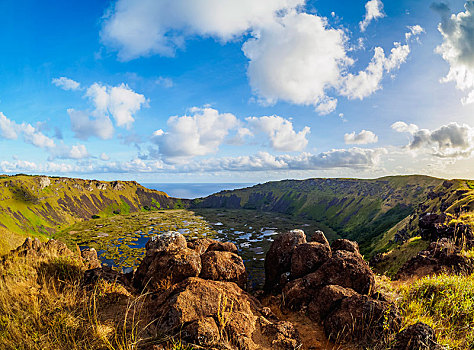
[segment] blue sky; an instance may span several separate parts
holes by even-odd
[[[419,173],[443,177],[474,178],[474,122],[474,2],[452,1],[445,3],[411,0],[330,1],[278,0],[190,0],[46,1],[5,0],[0,3],[1,32],[0,83],[0,172],[43,174],[105,179],[131,179],[146,182],[257,182],[287,178],[330,177],[376,177],[386,175]]]

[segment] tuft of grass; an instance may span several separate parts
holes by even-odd
[[[133,296],[125,290],[123,286],[101,280],[92,290],[83,287],[81,283],[84,269],[81,260],[72,256],[66,257],[56,256],[52,253],[39,257],[10,256],[0,262],[0,348],[7,350],[47,350],[66,349],[73,350],[86,349],[133,350],[145,343],[149,344],[154,341],[152,332],[148,330],[148,315],[144,315],[143,306],[147,295]]]
[[[438,337],[438,341],[451,349],[474,349],[474,275],[467,276],[442,274],[437,276],[425,277],[410,284],[400,286],[400,298],[398,302],[404,319],[405,326],[418,322],[424,322],[434,329]]]

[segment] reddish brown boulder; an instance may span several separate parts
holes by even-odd
[[[196,239],[188,241],[187,243],[187,247],[194,250],[200,255],[204,254],[207,250],[210,245],[215,242],[215,240],[208,238],[199,238],[201,239]]]
[[[147,255],[152,255],[157,252],[178,250],[182,249],[187,248],[187,244],[186,240],[184,236],[178,232],[172,231],[154,236],[149,239],[145,246]]]
[[[446,348],[437,343],[437,339],[434,330],[430,327],[423,323],[419,322],[409,326],[405,329],[396,335],[395,344],[389,350],[442,350]]]
[[[280,278],[283,273],[290,272],[291,268],[291,259],[295,247],[306,242],[306,236],[302,230],[293,230],[276,236],[266,256],[265,263],[265,282],[264,289],[267,291],[282,289],[279,284]]]
[[[192,342],[196,344],[204,347],[208,347],[213,345],[217,343],[221,338],[220,334],[219,329],[213,317],[205,317],[189,324],[184,327],[181,332],[181,336],[184,340]]]
[[[200,335],[210,339],[219,335],[225,334],[225,339],[217,340],[221,343],[213,345],[225,346],[227,341],[232,344],[231,349],[247,350],[266,349],[272,349],[269,345],[275,340],[277,336],[270,334],[266,335],[262,338],[259,334],[263,334],[260,323],[256,321],[264,318],[265,322],[270,322],[263,317],[260,311],[262,307],[258,300],[238,287],[235,283],[205,280],[198,278],[188,278],[159,295],[155,302],[155,315],[158,330],[164,334],[170,334],[180,331],[183,327],[190,342],[195,343],[200,341],[195,338]],[[209,325],[209,335],[204,326]],[[213,346],[207,342],[206,346]],[[214,324],[217,326],[217,335]]]
[[[413,276],[421,277],[444,272],[469,274],[474,271],[474,266],[471,259],[461,254],[460,248],[459,248],[450,240],[446,238],[441,238],[439,241],[431,243],[427,250],[421,251],[414,257],[409,260],[401,267],[396,276],[396,279],[405,279],[410,278]]]
[[[214,241],[208,246],[207,251],[207,252],[212,251],[225,251],[235,253],[239,252],[235,244],[231,242],[226,242]]]
[[[330,247],[330,245],[326,237],[323,232],[323,231],[318,230],[314,232],[311,238],[311,242],[315,242],[320,243],[328,247]]]
[[[331,257],[331,249],[327,246],[323,244],[316,242],[307,243],[301,244],[295,247],[292,257],[291,262],[291,278],[297,278],[302,277],[310,273],[315,271],[324,263]]]
[[[271,347],[272,349],[289,350],[297,349],[300,342],[299,335],[293,324],[289,322],[285,321],[278,321],[280,322],[262,324],[262,333],[272,338]]]
[[[209,251],[201,256],[201,263],[202,267],[200,277],[204,279],[219,281],[223,281],[234,282],[245,290],[247,286],[247,273],[242,258],[236,254],[226,251]]]
[[[180,282],[189,277],[198,277],[201,271],[201,260],[199,255],[196,251],[186,248],[174,251],[160,251],[156,252],[152,255],[148,255],[143,259],[136,272],[134,278],[134,286],[139,289],[159,290],[166,289],[172,285]]]
[[[338,285],[346,288],[350,288],[361,294],[367,294],[373,291],[375,284],[375,275],[364,260],[359,254],[350,252],[345,250],[340,250],[332,252],[332,257],[315,272],[305,276],[304,278],[307,288],[315,289],[323,285]]]
[[[308,289],[304,279],[300,278],[290,282],[286,284],[282,292],[283,298],[285,302],[285,306],[291,309],[295,310],[299,310],[302,306],[306,304],[311,300],[313,291],[314,290]]]
[[[345,239],[336,239],[331,245],[331,249],[334,251],[342,250],[354,253],[360,254],[359,249],[357,242],[352,241]]]
[[[318,322],[326,318],[326,317],[330,312],[338,307],[343,299],[353,296],[357,294],[354,290],[336,285],[327,285],[318,290],[315,294],[308,306],[308,315],[313,321]]]
[[[99,268],[101,267],[101,263],[99,259],[98,258],[97,251],[93,248],[86,248],[81,251],[81,256],[83,259],[84,264],[87,270],[88,269],[94,269]]]
[[[382,301],[373,299],[364,295],[354,295],[342,300],[340,306],[335,310],[324,320],[323,324],[326,335],[331,339],[339,343],[348,342],[353,342],[364,343],[368,345],[380,341],[388,332],[399,331],[401,323],[401,318],[395,305]]]

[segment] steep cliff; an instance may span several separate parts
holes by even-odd
[[[307,217],[321,222],[330,227],[343,237],[358,241],[364,253],[371,253],[384,235],[404,219],[413,214],[420,204],[425,203],[442,184],[444,180],[430,177],[412,175],[414,176],[397,176],[366,180],[362,179],[325,179],[287,180],[262,184],[247,188],[231,191],[223,191],[213,195],[193,201],[193,206],[201,208],[243,208],[278,212]]]
[[[172,208],[181,205],[181,201],[169,197],[166,193],[148,189],[133,181],[117,181],[111,182],[66,178],[38,176],[17,175],[0,177],[0,239],[0,248],[4,250],[19,240],[21,235],[50,236],[60,229],[81,220],[90,219],[95,215],[106,216],[116,213],[125,213],[162,208]]]

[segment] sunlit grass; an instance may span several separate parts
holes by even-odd
[[[424,322],[434,329],[438,337],[439,342],[444,345],[449,346],[449,349],[474,349],[474,276],[452,275],[443,274],[437,276],[425,277],[410,284],[401,286],[399,291],[400,295],[398,302],[406,326],[418,322]]]

